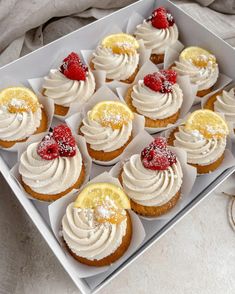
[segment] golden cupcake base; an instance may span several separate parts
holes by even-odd
[[[200,174],[206,174],[212,172],[218,168],[221,164],[223,161],[224,157],[224,153],[223,153],[220,158],[219,158],[215,161],[212,163],[207,165],[203,165],[187,163],[189,164],[197,169],[197,173]],[[176,128],[170,134],[167,140],[167,144],[171,146],[174,146],[175,134],[175,133],[180,129]]]
[[[205,106],[202,108],[207,109],[214,111],[214,103],[216,102],[217,98],[218,95],[222,94],[222,91],[220,91],[216,93],[210,97],[208,99],[204,105]]]
[[[164,62],[164,56],[166,55],[162,54],[151,54],[150,59],[155,65],[156,63],[156,65]]]
[[[130,216],[128,212],[127,213],[127,224],[126,233],[123,237],[121,245],[115,250],[115,252],[110,255],[99,260],[91,260],[78,256],[73,252],[72,251],[65,242],[67,249],[72,256],[78,261],[83,264],[85,264],[89,266],[94,266],[98,267],[107,266],[113,263],[119,259],[125,253],[129,246],[131,241],[132,235],[132,224]]]
[[[44,194],[38,193],[32,190],[29,186],[24,183],[22,177],[21,178],[21,183],[26,192],[34,198],[43,201],[47,201],[49,202],[54,201],[64,196],[70,192],[74,189],[78,189],[83,183],[85,179],[85,168],[84,164],[82,164],[82,168],[79,177],[74,185],[62,192],[55,194],[52,195],[48,194]]]
[[[48,120],[46,112],[42,108],[42,116],[41,120],[40,125],[32,135],[38,134],[46,131],[48,126]],[[0,146],[3,148],[10,148],[16,144],[16,143],[20,143],[24,142],[29,138],[25,138],[27,139],[12,141],[8,141],[0,140]]]
[[[180,110],[178,110],[175,114],[171,115],[171,116],[164,119],[158,119],[154,120],[150,118],[144,116],[145,118],[145,127],[154,128],[159,128],[168,126],[170,124],[174,124],[178,119],[180,114]],[[141,115],[137,110],[132,103],[132,99],[131,94],[133,90],[133,87],[130,87],[127,91],[125,98],[125,101],[130,109],[134,112]]]
[[[134,80],[139,70],[139,64],[136,69],[132,75],[127,79],[125,80],[121,80],[121,82],[129,84],[133,83]],[[94,64],[91,59],[89,66],[90,65],[91,70],[95,70]],[[106,82],[110,82],[114,80],[112,79],[107,79],[106,77]]]

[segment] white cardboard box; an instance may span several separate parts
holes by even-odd
[[[26,84],[26,79],[46,75],[54,61],[54,56],[65,47],[67,51],[74,51],[84,49],[91,49],[95,48],[99,40],[95,37],[102,34],[110,24],[115,24],[125,31],[126,24],[131,13],[135,11],[146,17],[150,15],[154,7],[162,5],[169,9],[174,15],[180,34],[180,40],[186,45],[195,45],[207,48],[215,54],[218,60],[221,71],[235,80],[235,52],[232,47],[216,36],[169,1],[159,0],[141,0],[106,17],[63,37],[36,51],[24,57],[1,68],[0,73],[1,77],[8,77],[12,80],[19,80]],[[170,219],[163,219],[159,221],[143,221],[146,232],[146,238],[144,244],[123,264],[117,268],[113,267],[108,271],[92,277],[80,279],[70,266],[65,254],[51,231],[48,218],[47,205],[37,201],[33,201],[26,198],[15,181],[9,174],[9,169],[13,166],[16,161],[16,154],[5,151],[0,151],[0,170],[18,199],[52,250],[81,292],[85,294],[90,293],[95,293],[99,290],[154,243],[187,213],[213,190],[233,172],[235,168],[232,167],[222,173],[217,172],[197,178],[196,183],[190,195],[183,204],[183,207]]]

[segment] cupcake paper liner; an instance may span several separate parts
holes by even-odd
[[[98,84],[98,88],[104,85],[108,86],[110,89],[114,90],[123,83],[119,81],[106,82],[106,75],[105,71],[99,70],[94,70],[93,72],[96,78]],[[151,50],[147,50],[144,45],[143,40],[139,40],[139,67],[140,67],[150,58]],[[120,28],[111,26],[108,30],[99,37],[97,37],[98,40],[102,40],[105,36],[112,34],[119,33],[123,33],[123,32]],[[95,46],[95,48],[88,50],[81,50],[81,55],[82,53],[83,58],[87,64],[90,64],[90,62],[92,58],[92,54],[96,48]],[[99,44],[98,42],[96,46]]]
[[[169,124],[168,126],[161,128],[153,128],[145,127],[146,130],[151,134],[157,133],[172,127],[172,126],[176,126],[181,123],[182,120],[186,115],[192,106],[193,104],[196,93],[195,89],[191,84],[188,76],[178,76],[177,78],[177,82],[179,85],[183,93],[183,101],[182,105],[180,109],[180,113],[179,118],[175,124]],[[157,71],[159,71],[159,67],[158,67],[150,61],[147,61],[141,68],[136,77],[133,83],[129,85],[123,84],[122,82],[121,87],[116,88],[116,90],[121,100],[123,101],[125,100],[125,96],[128,89],[138,83],[139,80],[143,80],[145,75],[153,73]]]
[[[88,266],[78,262],[72,257],[65,247],[65,245],[61,233],[62,226],[61,225],[63,216],[64,216],[67,206],[77,198],[78,192],[62,198],[49,205],[49,216],[52,230],[63,249],[69,263],[71,267],[76,273],[80,278],[90,277],[98,274],[107,271],[107,275],[114,271],[117,267],[124,263],[136,250],[140,246],[143,241],[145,237],[145,231],[143,226],[139,218],[133,211],[129,211],[131,217],[132,225],[132,239],[129,247],[122,257],[111,265],[110,266],[100,267]],[[114,184],[118,186],[121,186],[119,181],[108,173],[106,171],[93,179],[87,184],[98,182],[105,182]]]
[[[32,89],[30,89],[34,91],[38,98],[39,103],[43,105],[43,108],[47,116],[47,131],[48,131],[51,125],[53,117],[54,110],[54,106],[53,102],[49,100],[44,97],[39,93],[35,92],[33,88]],[[16,81],[6,78],[4,79],[2,79],[0,83],[0,89],[14,86],[18,86],[30,88],[26,83],[26,85],[22,82]],[[18,152],[19,147],[29,141],[30,139],[31,138],[41,134],[35,134],[37,135],[32,134],[25,142],[19,142],[9,148],[6,148],[0,147],[0,149],[2,149],[6,151],[14,152]]]
[[[172,218],[178,212],[182,209],[182,205],[192,189],[193,186],[196,179],[196,169],[188,164],[187,163],[187,155],[185,151],[178,148],[169,146],[169,149],[173,151],[177,156],[181,165],[183,174],[183,182],[181,188],[181,194],[180,198],[175,206],[165,214],[157,217],[149,217],[139,216],[146,220],[163,220]],[[122,168],[124,163],[129,160],[130,157],[135,154],[140,154],[143,149],[151,143],[155,139],[145,131],[138,134],[132,142],[131,142],[122,155],[119,163],[118,163],[110,170],[110,174],[115,177],[118,177]]]
[[[28,141],[21,145],[18,149],[18,161],[16,165],[10,170],[10,174],[16,181],[20,187],[25,196],[35,201],[39,201],[45,203],[49,203],[49,202],[36,199],[26,192],[24,188],[21,183],[21,176],[19,172],[19,168],[20,158],[23,153],[31,143],[37,142],[41,140],[48,132],[46,132],[38,135],[32,136]],[[88,153],[85,141],[83,137],[79,135],[74,135],[75,139],[76,142],[82,156],[83,162],[85,166],[85,171],[86,173],[84,181],[81,187],[82,187],[89,181],[91,170],[92,165],[92,161]],[[73,192],[80,190],[78,189],[73,189],[69,194]],[[65,195],[61,198],[66,197]]]
[[[177,42],[177,43],[167,48],[165,55],[164,64],[164,68],[167,69],[177,60],[178,60],[180,53],[183,50],[184,46],[182,43],[180,47],[180,42]],[[212,92],[206,95],[202,98],[195,96],[194,104],[197,104],[201,102],[203,98],[210,96],[221,88],[225,87],[226,85],[230,83],[232,79],[226,75],[221,73],[219,73],[219,76],[217,82],[213,85],[212,90],[213,88]],[[192,87],[195,87],[195,92],[199,91],[197,86],[192,84]]]
[[[82,119],[86,116],[87,112],[93,108],[97,103],[106,100],[116,101],[120,101],[120,100],[108,87],[104,86],[99,89],[96,92],[92,97],[85,105],[81,106],[81,111],[71,116],[67,119],[66,118],[66,122],[71,128],[75,133],[78,133],[79,126],[81,125]],[[142,130],[144,129],[144,117],[136,114],[134,114],[133,126],[132,133],[133,138]],[[115,164],[119,160],[121,155],[112,160],[104,162],[93,159],[92,160],[99,165],[108,166]]]

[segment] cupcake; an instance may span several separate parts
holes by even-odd
[[[229,122],[234,123],[235,121],[235,89],[233,86],[229,91],[223,90],[216,93],[210,97],[207,101],[204,106],[205,109],[209,109],[216,112],[220,113],[224,115],[226,121]]]
[[[110,161],[118,157],[129,143],[132,139],[132,134],[134,114],[132,112],[125,104],[117,101],[103,101],[98,103],[89,111],[82,121],[82,123],[79,127],[79,133],[85,138],[87,145],[88,152],[92,159],[99,161],[106,162]]]
[[[209,173],[215,170],[219,167],[222,162],[224,158],[224,154],[226,147],[226,137],[229,132],[228,127],[226,123],[223,118],[216,113],[209,110],[197,110],[190,115],[187,120],[185,124],[180,126],[171,132],[168,139],[168,144],[173,146],[178,147],[186,151],[187,155],[187,162],[191,165],[197,168],[198,174],[204,174]]]
[[[159,70],[161,71],[146,75],[143,80],[139,80],[138,83],[128,89],[125,99],[126,102],[132,111],[142,115],[145,117],[145,127],[152,128],[156,128],[165,127],[170,124],[174,124],[178,120],[181,106],[183,102],[183,93],[180,87],[177,83],[177,75],[175,71],[171,70]]]
[[[135,38],[131,35],[120,33],[122,34],[118,34],[110,35],[104,38],[93,53],[90,64],[91,70],[103,70],[106,74],[106,81],[108,82],[113,80],[120,81],[127,83],[132,83],[138,71],[139,65],[139,55],[138,51],[139,45]]]
[[[39,102],[37,96],[29,89],[25,87],[10,87],[4,89],[0,91],[0,146],[4,148],[9,148],[13,146],[18,142],[26,141],[28,137],[34,134],[43,132],[47,130],[47,126],[48,120],[46,113],[42,106]]]
[[[44,79],[43,86],[43,95],[53,100],[55,104],[55,114],[60,116],[64,116],[67,114],[72,103],[86,103],[93,94],[95,90],[95,80],[92,72],[88,68],[87,66],[83,64],[79,57],[76,53],[72,52],[63,61],[62,65],[57,69],[51,69],[48,75]]]
[[[144,20],[142,24],[138,25],[134,34],[137,40],[142,39],[146,48],[151,50],[151,55],[150,60],[156,64],[163,63],[164,59],[164,55],[167,47],[172,46],[178,39],[179,33],[172,14],[163,7],[158,7],[160,8],[155,9],[150,17]]]
[[[19,165],[19,172],[22,185],[27,193],[38,200],[53,201],[64,196],[74,189],[78,189],[84,181],[85,177],[85,168],[82,156],[76,144],[74,137],[73,137],[70,129],[65,125],[60,125],[56,127],[39,142],[31,143],[21,155]]]
[[[202,97],[206,95],[212,91],[212,87],[216,82],[219,76],[219,70],[217,62],[215,56],[209,52],[201,48],[197,47],[188,47],[182,51],[179,56],[179,60],[175,62],[171,69],[175,70],[179,75],[188,75],[192,84],[196,85],[198,88],[197,96]]]
[[[131,200],[131,208],[138,214],[149,217],[155,217],[167,213],[170,209],[176,205],[180,197],[180,192],[182,183],[183,175],[180,163],[176,156],[172,151],[168,149],[165,138],[158,137],[139,154],[135,154],[130,157],[128,161],[125,162],[120,173],[119,179],[122,184],[124,190]]]
[[[132,236],[132,225],[131,218],[127,210],[130,208],[130,201],[121,188],[110,183],[90,183],[79,193],[76,201],[68,205],[66,212],[62,220],[62,235],[68,251],[77,261],[90,266],[106,266],[111,264],[120,258],[125,253],[129,246]]]

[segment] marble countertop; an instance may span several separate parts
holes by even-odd
[[[234,175],[200,204],[146,252],[126,269],[104,289],[100,293],[104,294],[143,293],[154,294],[158,293],[165,294],[179,294],[183,293],[204,294],[214,294],[235,293],[235,249],[235,233],[230,227],[227,216],[228,197],[224,196],[220,191],[225,187],[231,186],[234,182]],[[0,177],[1,192],[0,211],[0,294],[47,294],[51,293],[64,294],[74,294],[79,292],[74,285],[22,208],[4,180]]]

